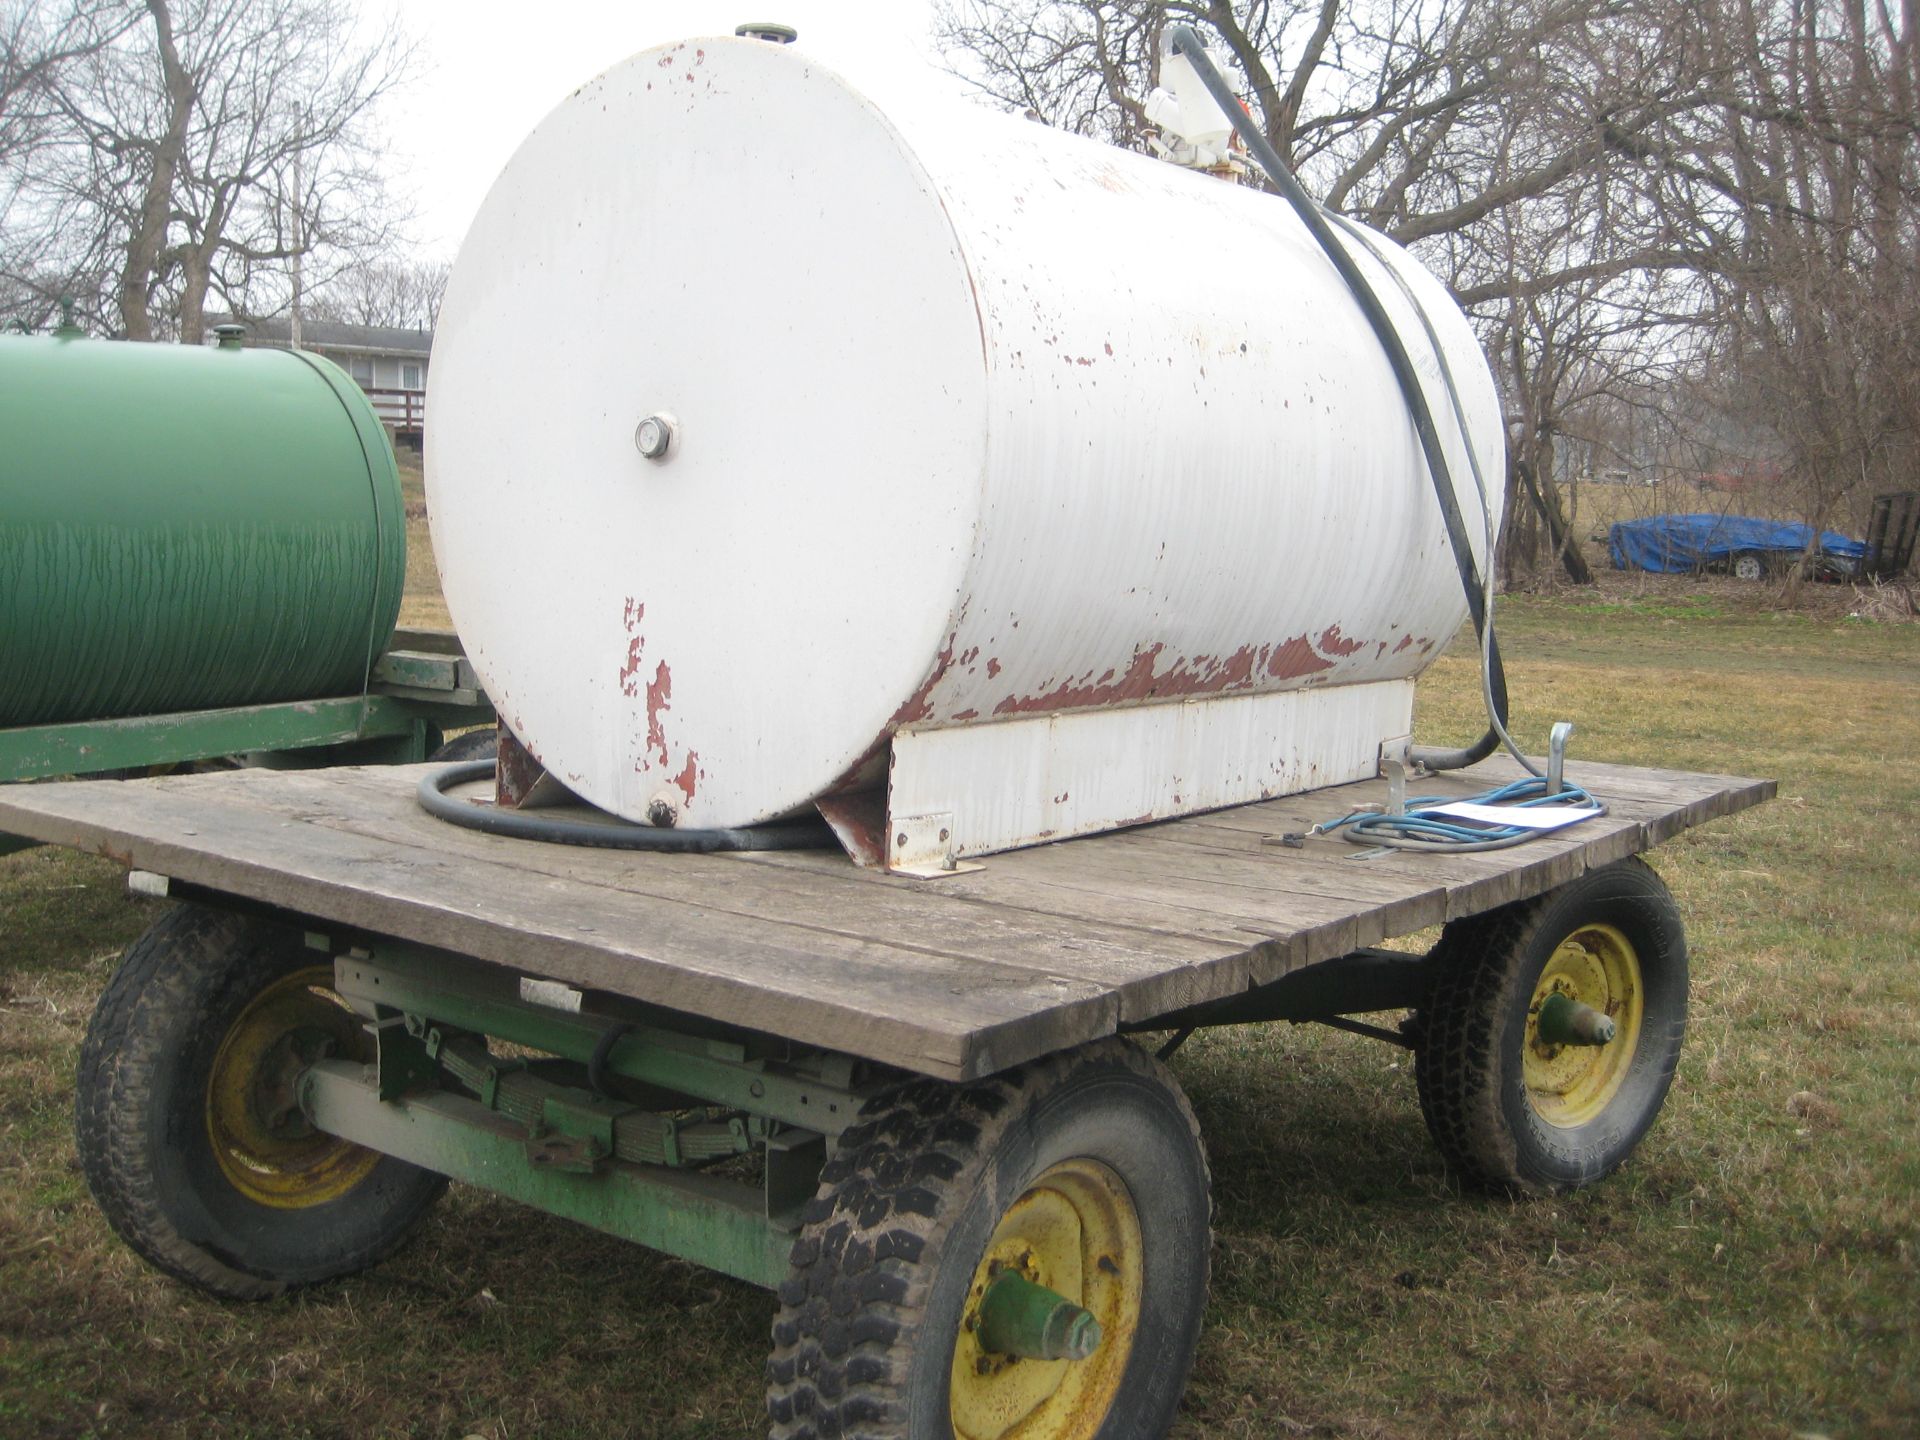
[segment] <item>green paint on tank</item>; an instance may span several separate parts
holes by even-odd
[[[392,448],[368,400],[344,372],[316,355],[278,350],[165,345],[55,337],[0,337],[0,726],[19,726],[357,694],[396,623],[405,573],[404,511]]]

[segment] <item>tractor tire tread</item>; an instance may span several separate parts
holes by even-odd
[[[957,1085],[931,1080],[910,1081],[870,1100],[823,1167],[819,1191],[805,1212],[805,1226],[791,1253],[792,1274],[780,1288],[767,1371],[770,1440],[905,1440],[907,1420],[897,1395],[945,1239],[957,1217],[942,1203],[952,1186],[994,1154],[1000,1131],[1028,1104],[1073,1073],[1074,1059],[1056,1054],[982,1080]],[[1111,1039],[1070,1054],[1112,1056],[1145,1077],[1164,1078],[1164,1067],[1133,1044]],[[1199,1126],[1182,1100],[1197,1149]]]
[[[240,1301],[267,1300],[295,1288],[367,1269],[397,1248],[445,1190],[445,1179],[419,1170],[395,1190],[379,1231],[368,1243],[342,1245],[331,1235],[322,1261],[296,1277],[259,1274],[212,1236],[194,1238],[182,1233],[162,1202],[152,1146],[143,1141],[152,1132],[154,1076],[177,1063],[178,1040],[218,1024],[236,977],[227,961],[255,923],[237,914],[184,904],[164,915],[129,948],[98,1002],[80,1050],[75,1097],[75,1140],[82,1174],[109,1226],[140,1256],[161,1272],[219,1298]]]

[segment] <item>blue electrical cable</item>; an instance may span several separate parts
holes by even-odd
[[[1351,844],[1400,849],[1462,853],[1506,848],[1553,832],[1531,827],[1482,823],[1436,813],[1437,807],[1462,803],[1460,797],[1424,796],[1407,800],[1405,813],[1393,814],[1372,810],[1357,811],[1331,821],[1318,823],[1306,834],[1336,834]],[[1573,806],[1607,813],[1604,804],[1579,786],[1563,783],[1558,792],[1548,793],[1545,777],[1529,776],[1466,799],[1465,803],[1522,809],[1543,806]]]

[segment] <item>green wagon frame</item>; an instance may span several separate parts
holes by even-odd
[[[364,693],[53,724],[0,728],[0,784],[125,773],[234,757],[247,764],[280,767],[422,762],[440,750],[447,732],[494,723],[493,710],[453,631],[401,628],[373,664]],[[0,855],[38,842],[0,832]]]

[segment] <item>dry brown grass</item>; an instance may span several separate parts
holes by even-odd
[[[443,598],[431,543],[420,458],[417,452],[402,450],[399,454],[401,480],[407,518],[407,572],[399,624],[419,628],[452,629],[452,623]]]

